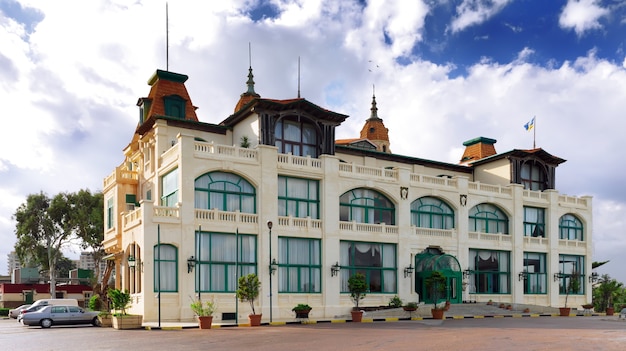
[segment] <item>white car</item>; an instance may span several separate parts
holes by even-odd
[[[17,318],[20,312],[21,311],[30,307],[32,305],[30,304],[24,304],[14,309],[10,309],[9,312],[9,317],[12,318]]]
[[[53,325],[88,324],[92,324],[94,326],[99,326],[98,316],[99,312],[95,311],[87,311],[80,307],[76,306],[70,306],[48,305],[36,311],[29,312],[22,315],[22,323],[26,326],[40,326],[43,328],[49,328]]]

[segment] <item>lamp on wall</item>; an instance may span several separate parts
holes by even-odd
[[[404,278],[406,278],[412,274],[414,270],[414,268],[410,262],[410,265],[404,268]]]
[[[594,283],[599,279],[599,276],[597,272],[592,272],[592,273],[589,277],[589,282]]]
[[[339,273],[341,268],[340,267],[337,261],[335,264],[331,266],[331,276],[335,276]]]
[[[196,260],[194,256],[192,255],[187,259],[187,263],[188,273],[191,273],[196,264]]]
[[[128,267],[134,269],[136,265],[136,260],[134,256],[130,255],[127,259],[128,265]]]
[[[272,275],[275,274],[276,271],[278,267],[278,263],[277,263],[276,259],[272,259],[272,260],[270,264],[270,272]]]
[[[553,277],[555,282],[559,280],[560,279],[564,278],[566,275],[561,272],[557,272],[559,273],[555,273]]]
[[[518,280],[520,281],[524,280],[528,278],[528,273],[527,271],[523,271],[518,274]]]

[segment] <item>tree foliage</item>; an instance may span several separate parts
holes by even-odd
[[[236,292],[237,297],[243,302],[247,301],[250,305],[252,310],[252,315],[256,314],[255,311],[254,301],[258,298],[260,292],[260,288],[261,284],[256,274],[250,272],[250,274],[239,277],[238,282],[238,288]]]
[[[358,310],[360,301],[365,298],[368,288],[365,275],[358,272],[348,278],[348,289],[350,293],[351,298],[355,305],[355,310]]]
[[[594,309],[599,312],[605,312],[607,307],[613,307],[617,303],[623,302],[626,296],[626,292],[621,282],[611,278],[608,274],[605,274],[600,277],[599,284],[593,288],[593,297]]]
[[[16,253],[21,262],[26,262],[30,265],[41,265],[48,273],[50,281],[50,294],[55,297],[56,280],[59,261],[62,257],[62,250],[72,244],[80,244],[84,248],[90,248],[101,251],[101,243],[103,239],[103,213],[102,194],[92,194],[87,190],[82,190],[77,193],[60,193],[51,198],[43,192],[28,195],[26,201],[18,207],[13,217],[16,222],[16,231],[17,241],[15,245]]]

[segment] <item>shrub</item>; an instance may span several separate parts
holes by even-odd
[[[395,295],[395,296],[391,298],[388,305],[390,306],[388,307],[397,308],[402,307],[403,303],[401,299],[400,299],[398,295]]]

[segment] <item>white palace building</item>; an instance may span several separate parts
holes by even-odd
[[[199,296],[217,301],[216,321],[232,319],[246,320],[251,311],[248,304],[235,301],[236,278],[253,271],[263,283],[256,310],[262,312],[264,321],[295,318],[292,308],[299,303],[311,304],[313,320],[348,315],[353,305],[347,290],[347,279],[357,271],[366,275],[369,291],[361,306],[386,305],[395,294],[405,301],[432,302],[423,281],[435,269],[447,277],[446,299],[453,303],[489,301],[562,307],[566,299],[565,287],[573,274],[580,279],[580,290],[569,294],[568,304],[575,307],[591,301],[592,225],[592,198],[561,195],[555,188],[556,167],[566,161],[540,148],[496,153],[493,139],[481,137],[464,142],[466,148],[459,165],[392,154],[388,134],[372,98],[371,116],[365,120],[359,139],[335,140],[335,129],[349,116],[324,109],[300,97],[288,100],[265,99],[255,92],[251,67],[246,88],[232,114],[217,125],[199,121],[185,85],[188,76],[158,69],[149,81],[149,96],[138,99],[139,122],[130,143],[124,148],[123,163],[104,179],[104,248],[115,264],[116,286],[130,291],[132,298],[130,313],[144,315],[144,321],[192,321],[191,299]]]

